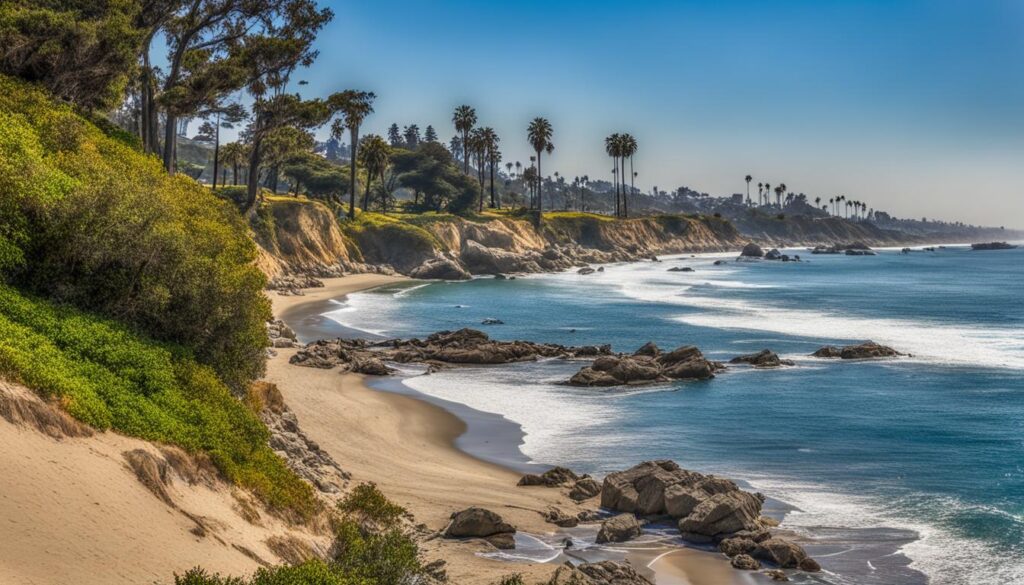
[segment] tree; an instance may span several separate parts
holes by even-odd
[[[477,117],[475,109],[467,105],[461,105],[456,108],[453,114],[452,121],[455,127],[456,131],[462,134],[462,150],[468,151],[467,145],[469,133],[477,122]],[[464,173],[468,174],[469,170],[469,157],[463,152],[463,167]]]
[[[388,130],[388,140],[391,146],[395,148],[400,148],[404,146],[403,138],[399,127],[397,123],[393,123]]]
[[[384,181],[384,174],[388,166],[391,155],[391,148],[383,138],[372,133],[363,139],[360,151],[360,161],[366,169],[367,175],[367,182],[364,193],[363,208],[367,210],[369,203],[369,196],[372,182],[374,177],[379,177],[382,185]]]
[[[412,124],[405,127],[403,135],[404,136],[406,148],[411,149],[416,149],[421,141],[419,128],[417,124]]]
[[[144,37],[136,21],[141,15],[138,2],[54,0],[43,2],[36,0],[4,0],[0,5],[0,72],[41,84],[52,94],[88,110],[112,107],[122,98]]]
[[[213,122],[205,121],[200,127],[198,136],[214,144],[212,189],[216,191],[220,159],[219,153],[220,145],[219,134],[221,128],[230,129],[247,117],[246,110],[240,104],[232,103],[207,112],[207,116],[213,118]]]
[[[634,194],[635,188],[633,182],[636,174],[633,170],[633,159],[638,147],[636,139],[632,135],[627,133],[622,136],[622,143],[623,171],[625,166],[625,159],[629,158],[630,170],[629,176],[630,180],[630,195]],[[623,196],[623,213],[624,217],[628,217],[628,198]]]
[[[751,205],[750,192],[750,184],[753,178],[750,174],[745,176],[746,188],[746,203],[749,207]]]
[[[489,169],[490,181],[490,208],[500,207],[500,201],[496,205],[494,180],[497,166],[501,161],[501,154],[497,147],[500,142],[500,138],[496,133],[493,128],[488,127],[483,129],[482,136],[484,142],[485,156],[485,161]]]
[[[427,125],[424,135],[424,141],[427,142],[434,143],[438,142],[438,136],[435,129],[432,125]]]
[[[347,90],[331,97],[342,115],[342,119],[336,120],[332,128],[332,134],[336,137],[340,136],[346,128],[349,130],[352,147],[350,178],[350,205],[348,213],[350,219],[355,219],[355,201],[358,155],[359,130],[360,126],[367,116],[373,112],[373,101],[376,97],[374,93],[354,90]]]
[[[528,141],[536,153],[537,161],[538,190],[537,195],[537,209],[543,211],[543,190],[541,181],[542,173],[541,156],[542,152],[553,150],[554,146],[551,140],[553,133],[553,128],[549,121],[541,117],[537,117],[532,120],[528,127],[527,132]]]
[[[456,135],[451,140],[449,146],[450,152],[455,160],[459,160],[464,156],[463,139]]]
[[[485,129],[481,128],[477,128],[472,130],[468,136],[468,140],[466,148],[467,156],[471,156],[474,160],[479,188],[479,194],[478,211],[482,211],[484,196],[484,164],[487,148],[485,133]]]
[[[277,193],[281,167],[297,157],[313,150],[315,140],[309,130],[293,126],[281,126],[266,135],[263,145],[263,165],[269,169],[264,182],[272,192]]]
[[[624,145],[623,136],[618,133],[614,133],[605,138],[605,148],[606,152],[613,160],[613,178],[615,202],[615,215],[620,216],[622,212],[622,208],[620,196],[620,181],[619,183],[620,172],[619,161],[623,157],[624,149]]]
[[[248,155],[246,147],[243,143],[235,141],[224,145],[220,152],[220,162],[226,166],[232,167],[232,184],[237,186],[240,166],[245,163]]]

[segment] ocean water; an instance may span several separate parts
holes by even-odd
[[[520,425],[525,435],[521,450],[530,460],[600,474],[654,458],[672,458],[685,467],[738,479],[784,504],[785,525],[804,536],[827,572],[804,581],[840,583],[1024,584],[1024,249],[978,252],[952,247],[905,255],[890,249],[872,257],[810,256],[801,263],[735,262],[727,255],[665,258],[663,262],[611,265],[604,272],[585,276],[569,273],[498,280],[392,286],[350,296],[327,316],[346,326],[389,336],[422,336],[438,330],[475,326],[500,339],[526,339],[577,345],[611,343],[616,351],[631,351],[650,340],[665,348],[694,343],[715,360],[768,348],[797,362],[797,367],[773,370],[733,367],[712,380],[625,389],[581,389],[562,385],[583,363],[559,360],[486,368],[462,368],[405,380],[416,391],[502,416]],[[819,346],[872,339],[914,356],[884,361],[835,361],[807,357]],[[481,326],[484,318],[501,318],[505,325]],[[694,272],[666,272],[671,266],[693,266]],[[714,259],[727,257],[727,266],[713,266]]]

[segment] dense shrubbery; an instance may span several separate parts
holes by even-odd
[[[178,445],[190,451],[207,453],[228,479],[252,490],[271,507],[307,518],[318,508],[310,487],[293,474],[268,446],[268,431],[258,418],[233,396],[210,368],[192,361],[187,351],[143,339],[117,323],[92,317],[69,307],[57,307],[40,299],[31,299],[6,286],[0,284],[0,374],[17,380],[42,394],[59,400],[71,415],[100,429],[111,428],[131,436]]]
[[[311,560],[298,565],[259,569],[251,579],[245,579],[234,577],[222,577],[218,574],[210,574],[199,568],[193,569],[181,576],[175,575],[174,585],[376,585],[375,581],[352,577],[345,575],[330,565],[320,560]]]
[[[178,343],[192,349],[199,360],[210,365],[237,391],[263,371],[264,322],[269,316],[269,303],[262,293],[264,278],[252,263],[256,249],[247,235],[247,227],[234,209],[188,178],[167,176],[156,159],[139,154],[122,141],[108,137],[96,127],[23,82],[0,76],[0,278],[42,295],[126,322],[155,338]]]

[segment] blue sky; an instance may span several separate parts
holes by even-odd
[[[689,186],[718,195],[742,191],[744,174],[775,184],[783,180],[794,191],[827,197],[843,194],[904,216],[931,217],[1024,227],[1024,192],[1019,175],[1024,166],[1024,0],[840,1],[836,0],[587,2],[562,0],[505,2],[385,0],[350,2],[327,0],[337,17],[319,37],[320,59],[300,77],[311,83],[302,92],[310,97],[353,87],[377,92],[376,110],[364,130],[383,134],[390,123],[433,125],[446,140],[452,135],[451,110],[462,102],[475,106],[481,123],[497,129],[506,160],[528,162],[525,128],[532,116],[545,116],[554,124],[556,151],[544,168],[546,174],[607,176],[612,166],[603,153],[602,138],[615,131],[631,132],[640,141],[636,164],[641,188]]]

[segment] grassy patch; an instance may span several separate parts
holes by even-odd
[[[299,479],[268,446],[269,432],[259,419],[234,396],[212,369],[196,362],[185,348],[157,343],[138,336],[120,324],[23,295],[11,287],[0,285],[0,372],[49,397],[57,399],[72,416],[98,429],[112,429],[129,436],[180,446],[188,451],[207,453],[227,479],[251,490],[273,509],[307,518],[317,510],[317,504],[310,487]]]

